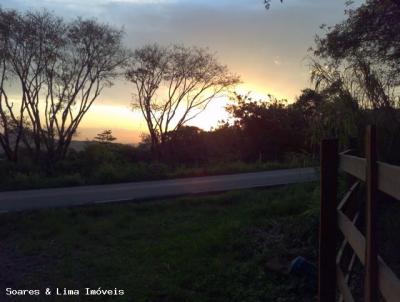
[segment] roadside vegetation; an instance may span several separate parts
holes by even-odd
[[[57,164],[55,172],[47,174],[42,167],[33,162],[29,161],[16,165],[5,161],[0,161],[0,190],[14,190],[48,188],[129,182],[168,179],[172,178],[193,177],[263,171],[281,169],[306,167],[319,165],[316,160],[307,155],[297,154],[288,154],[283,160],[262,162],[263,161],[247,162],[239,160],[192,163],[177,163],[173,164],[159,161],[141,160],[134,157],[140,157],[140,151],[134,147],[116,144],[108,145],[102,145],[95,143],[88,143],[83,151],[73,152],[63,161]]]
[[[176,302],[235,301],[241,302],[260,301],[311,301],[315,294],[315,283],[298,276],[286,274],[285,269],[276,269],[278,265],[288,266],[291,260],[300,255],[315,263],[317,247],[318,209],[319,187],[313,183],[281,187],[265,190],[246,190],[207,196],[188,197],[171,200],[163,200],[140,204],[131,203],[60,209],[53,209],[0,215],[0,232],[2,239],[0,279],[8,288],[32,288],[55,287],[75,289],[92,288],[119,288],[125,291],[125,297],[98,297],[95,301],[172,301]],[[57,297],[56,301],[70,301],[71,297]]]

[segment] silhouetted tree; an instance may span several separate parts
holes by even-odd
[[[348,99],[347,108],[357,108],[349,103],[356,103],[363,112],[363,121],[371,123],[375,123],[381,131],[382,145],[381,154],[388,154],[387,150],[400,150],[400,116],[399,112],[400,84],[400,46],[398,42],[400,38],[400,5],[398,1],[392,0],[368,0],[358,8],[347,10],[347,19],[343,22],[327,28],[326,36],[317,37],[312,66],[312,79],[318,92],[323,93],[325,98],[331,98],[326,102],[331,103],[335,100],[343,102]],[[346,123],[353,128],[356,123],[351,115],[346,115],[349,119]]]
[[[191,126],[183,126],[178,129],[167,133],[165,141],[162,146],[163,150],[163,159],[171,163],[176,164],[178,163],[193,164],[207,161],[207,155],[205,141],[206,132],[201,129],[197,127]]]
[[[301,117],[297,112],[292,110],[286,105],[284,100],[278,100],[270,95],[270,101],[254,101],[248,96],[236,95],[237,104],[229,105],[227,109],[234,119],[235,126],[239,128],[242,133],[242,146],[244,159],[249,160],[272,160],[281,159],[285,153],[292,152],[300,152],[304,151],[305,147],[304,126],[302,122]]]
[[[116,136],[115,138],[112,134],[112,130],[104,130],[104,131],[96,135],[97,136],[93,139],[96,141],[100,143],[111,143],[116,140]]]
[[[26,51],[27,47],[32,53],[38,46],[34,41],[35,32],[31,32],[25,21],[23,16],[12,10],[4,10],[0,9],[0,77],[0,144],[4,151],[7,158],[12,161],[17,161],[20,144],[26,133],[24,129],[29,128],[28,119],[28,113],[33,114],[28,111],[28,104],[29,100],[27,96],[31,90],[38,91],[37,87],[41,85],[41,82],[36,75],[28,81],[28,75],[33,59],[33,55]],[[17,102],[9,98],[9,90],[13,81],[17,81],[21,79],[22,93],[21,100]],[[30,14],[25,17],[30,19]],[[37,70],[32,71],[37,75]],[[25,142],[27,145],[27,140],[25,136]]]
[[[362,113],[357,102],[350,94],[345,91],[335,89],[328,89],[317,92],[317,91],[310,89],[303,90],[301,95],[297,98],[296,102],[291,106],[294,110],[298,110],[301,114],[304,120],[307,140],[314,152],[318,151],[320,142],[322,138],[331,137],[338,137],[342,147],[348,146],[350,139],[358,136],[359,134],[362,117]]]
[[[126,72],[126,78],[133,83],[135,88],[134,109],[139,109],[146,120],[151,140],[152,150],[157,153],[160,145],[165,142],[167,133],[175,131],[200,114],[210,102],[215,100],[239,82],[239,77],[229,72],[228,68],[217,61],[214,55],[210,53],[205,49],[194,47],[186,47],[177,45],[165,47],[156,44],[146,46],[135,51],[129,67]]]
[[[217,128],[212,131],[208,132],[205,136],[205,140],[207,151],[207,159],[211,162],[215,163],[226,162],[230,162],[240,160],[244,160],[244,155],[247,148],[245,145],[244,136],[241,130],[235,125],[231,125],[227,122],[220,124]]]
[[[28,12],[23,14],[15,11],[0,10],[2,60],[3,80],[15,83],[20,87],[21,100],[17,102],[18,106],[12,106],[8,99],[3,84],[1,91],[0,117],[3,125],[2,142],[6,141],[10,135],[6,125],[10,121],[17,126],[18,132],[14,139],[15,143],[23,141],[27,150],[37,157],[43,153],[50,163],[64,158],[74,135],[84,116],[104,88],[111,85],[113,80],[118,74],[118,68],[127,60],[128,52],[122,47],[122,32],[104,24],[99,23],[93,20],[84,20],[79,18],[70,22],[66,22],[48,12]],[[29,125],[30,137],[26,137],[26,132],[23,123]]]
[[[400,25],[398,21],[400,17],[400,5],[398,1],[392,0],[370,0],[356,9],[347,11],[347,19],[341,23],[329,28],[324,38],[317,37],[314,55],[323,60],[322,65],[324,69],[344,75],[347,70],[350,74],[346,77],[352,77],[351,85],[357,85],[361,91],[357,96],[359,101],[366,100],[361,105],[376,109],[395,106],[399,92],[397,88],[400,84],[400,46],[398,42],[400,38]]]

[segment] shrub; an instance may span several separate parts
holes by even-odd
[[[61,175],[59,176],[50,178],[51,180],[51,185],[52,187],[65,186],[75,186],[84,185],[85,183],[85,181],[82,176],[78,173],[74,173],[74,174]]]
[[[119,171],[118,167],[115,166],[110,163],[104,163],[97,167],[93,174],[92,174],[90,178],[89,183],[94,184],[98,183],[100,184],[111,183],[121,181],[123,180]]]

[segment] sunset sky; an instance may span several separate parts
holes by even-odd
[[[345,0],[285,0],[283,4],[276,0],[272,0],[271,10],[264,10],[262,0],[122,0],[118,1],[106,0],[48,0],[44,1],[26,0],[0,0],[1,7],[21,10],[45,8],[59,15],[69,18],[80,16],[87,18],[95,18],[99,21],[108,23],[117,27],[123,27],[126,33],[125,40],[126,46],[132,49],[154,42],[167,45],[173,43],[206,47],[217,54],[220,62],[228,65],[231,71],[240,75],[244,83],[237,89],[239,93],[252,92],[256,98],[261,98],[269,93],[279,98],[287,98],[290,102],[299,94],[301,89],[310,86],[307,62],[307,49],[312,46],[315,34],[322,32],[318,27],[323,23],[332,25],[344,19]],[[140,133],[146,132],[145,123],[138,112],[132,112],[130,105],[132,98],[133,87],[121,80],[115,83],[112,88],[105,90],[91,109],[79,128],[79,139],[91,139],[103,129],[111,129],[120,142],[131,143],[140,141]],[[201,115],[192,124],[207,130],[216,125],[218,120],[226,118],[223,108],[226,103],[222,100],[217,100]],[[356,5],[362,1],[356,1]]]

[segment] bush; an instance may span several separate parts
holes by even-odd
[[[124,168],[125,169],[124,174],[126,175],[126,179],[130,181],[138,181],[152,179],[157,178],[157,175],[152,175],[147,163],[135,163],[133,164],[125,165]]]
[[[91,176],[89,182],[92,184],[101,184],[118,182],[123,180],[123,176],[122,178],[118,167],[117,167],[109,163],[105,163],[107,164],[103,164],[96,168],[94,172]]]
[[[169,170],[169,167],[165,164],[164,164],[156,162],[154,163],[150,163],[148,166],[148,171],[150,176],[153,176],[150,178],[164,178],[166,177]]]
[[[318,166],[319,164],[316,158],[313,158],[310,154],[306,153],[299,153],[289,152],[291,153],[286,153],[284,157],[284,162],[286,163],[290,166],[297,167],[301,167]]]
[[[0,188],[4,190],[34,189],[55,187],[74,186],[84,185],[85,181],[79,173],[63,175],[51,177],[47,176],[37,173],[26,173],[16,172],[1,183]]]
[[[15,173],[6,186],[15,189],[32,189],[42,187],[46,187],[49,185],[48,184],[45,178],[41,177],[41,175],[35,173],[27,174],[26,174],[19,172]]]
[[[84,185],[85,183],[85,181],[82,176],[78,173],[74,173],[74,174],[61,175],[59,176],[50,178],[51,180],[51,187],[66,186],[77,186]]]
[[[294,153],[286,153],[284,161],[265,161],[248,162],[237,160],[210,160],[204,163],[172,164],[168,165],[162,162],[140,161],[134,161],[138,153],[137,148],[116,144],[110,144],[88,143],[84,150],[79,152],[71,150],[65,160],[58,162],[51,167],[44,165],[39,161],[35,162],[28,157],[22,155],[18,164],[6,161],[0,161],[0,190],[12,190],[41,188],[100,184],[135,181],[141,181],[181,177],[192,177],[224,174],[241,173],[318,165],[308,154]],[[133,150],[132,157],[128,154]]]

